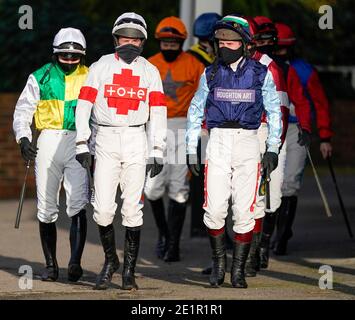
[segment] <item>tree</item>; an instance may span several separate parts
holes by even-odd
[[[101,56],[113,52],[113,41],[111,33],[113,23],[120,14],[127,11],[133,11],[143,15],[148,25],[148,40],[144,49],[143,55],[150,56],[158,50],[158,46],[154,38],[154,30],[159,20],[166,16],[178,14],[178,2],[173,5],[156,0],[147,1],[137,0],[133,2],[128,0],[112,1],[85,0],[75,1],[53,1],[37,0],[29,2],[33,12],[33,30],[21,30],[18,26],[18,21],[21,16],[18,11],[23,2],[19,0],[3,0],[0,4],[1,15],[0,24],[0,63],[1,67],[0,80],[0,92],[8,91],[18,91],[22,89],[29,74],[51,60],[53,36],[63,27],[74,27],[80,29],[85,35],[87,42],[87,52],[86,61],[88,66]]]

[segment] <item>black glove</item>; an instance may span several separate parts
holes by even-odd
[[[298,141],[297,141],[299,145],[304,146],[308,148],[310,146],[311,142],[311,135],[308,131],[301,129],[300,130],[298,136]]]
[[[28,138],[27,137],[23,137],[20,139],[20,143],[21,153],[24,160],[29,161],[29,160],[33,161],[35,158],[36,157],[38,148],[32,146]]]
[[[92,158],[90,153],[88,152],[83,152],[85,153],[80,153],[75,156],[76,160],[80,163],[82,167],[86,169],[88,166],[90,169],[92,162]]]
[[[273,170],[276,169],[276,168],[278,164],[278,156],[276,153],[267,151],[264,155],[261,162],[263,170],[267,170],[268,174],[270,175]]]
[[[146,174],[148,174],[150,170],[151,171],[150,176],[150,178],[152,178],[159,174],[162,171],[163,167],[163,159],[161,158],[151,157],[150,159],[149,157],[148,163],[146,167]]]
[[[200,166],[200,162],[198,158],[197,154],[187,154],[186,158],[186,162],[189,169],[191,173],[195,176],[199,176],[201,168]]]

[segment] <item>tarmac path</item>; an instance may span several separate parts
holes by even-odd
[[[346,230],[333,186],[329,174],[320,175],[333,214],[333,218],[327,218],[313,176],[308,172],[305,177],[304,186],[299,197],[299,204],[294,229],[294,236],[289,244],[289,255],[281,257],[271,256],[269,268],[260,272],[257,277],[247,279],[249,285],[248,289],[233,289],[230,283],[229,271],[223,286],[217,289],[210,288],[207,276],[201,274],[201,270],[209,264],[211,254],[207,238],[189,238],[190,211],[188,208],[181,245],[182,261],[169,264],[155,257],[154,250],[157,234],[149,204],[144,208],[145,218],[141,238],[141,245],[136,273],[139,290],[131,292],[120,290],[121,280],[120,272],[114,275],[111,289],[104,291],[92,291],[96,276],[101,269],[104,259],[97,229],[89,208],[88,219],[88,235],[83,257],[84,276],[77,284],[68,283],[66,276],[69,253],[69,230],[70,221],[63,211],[58,220],[58,237],[57,252],[60,269],[60,278],[54,283],[40,281],[40,274],[44,264],[36,217],[36,199],[27,199],[24,204],[24,209],[20,229],[13,229],[18,202],[14,200],[0,201],[0,299],[175,299],[179,300],[204,299],[323,299],[355,299],[355,240],[350,239]],[[338,175],[339,186],[343,193],[345,205],[349,214],[353,230],[355,231],[355,174]],[[329,265],[333,272],[333,289],[319,289],[319,279],[325,274],[318,272],[321,265]],[[31,266],[34,276],[32,289],[20,289],[22,279],[18,269],[23,265]],[[124,235],[120,217],[117,214],[115,222],[117,247],[121,263],[123,260],[123,247]],[[231,263],[231,251],[228,251],[228,271]]]

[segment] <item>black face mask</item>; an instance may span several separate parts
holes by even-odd
[[[79,64],[80,63],[72,64],[58,62],[59,65],[62,70],[67,74],[68,74],[72,72],[76,69]]]
[[[124,45],[116,47],[115,49],[119,57],[120,58],[124,60],[127,64],[131,64],[135,58],[136,59],[142,52],[144,47],[140,46],[139,47],[131,44],[126,44],[128,45]]]
[[[271,56],[274,50],[275,50],[275,46],[273,45],[263,45],[265,46],[256,47],[256,50],[261,53],[263,54],[267,54],[267,55]]]
[[[182,51],[181,47],[180,49],[176,50],[161,50],[161,52],[164,58],[167,62],[171,62],[175,61]]]
[[[219,48],[218,50],[220,59],[224,64],[229,65],[235,62],[243,56],[243,48],[241,45],[241,47],[235,50],[225,47]]]

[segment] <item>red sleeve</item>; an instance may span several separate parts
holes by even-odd
[[[278,92],[281,103],[281,106],[280,106],[282,114],[282,129],[281,140],[281,144],[282,146],[286,138],[286,135],[288,127],[289,108],[289,104],[287,96],[285,78],[282,69],[273,61],[269,64],[268,68],[270,71],[272,75],[273,79],[275,83],[277,92]]]
[[[150,107],[159,106],[166,106],[166,100],[165,95],[161,92],[157,91],[153,91],[149,93],[149,105]]]
[[[82,86],[80,92],[78,99],[85,100],[92,103],[92,104],[95,102],[98,91],[97,89],[89,86]]]
[[[276,86],[276,90],[285,92],[286,91],[286,87],[285,78],[282,69],[274,62],[276,61],[273,61],[269,64],[268,69],[269,69],[271,73]]]
[[[288,72],[287,83],[288,93],[290,100],[295,106],[295,112],[298,119],[300,125],[302,129],[306,130],[311,133],[311,107],[309,102],[304,93],[304,89],[303,88],[300,80],[294,67],[290,66]]]
[[[310,96],[314,105],[316,112],[316,119],[319,135],[321,139],[330,139],[333,134],[331,130],[330,111],[328,100],[319,79],[318,73],[314,70],[311,75],[308,81],[307,85],[307,89]]]
[[[281,105],[282,119],[282,125],[283,125],[281,137],[281,147],[285,141],[288,127],[289,109],[288,107],[282,106]]]

